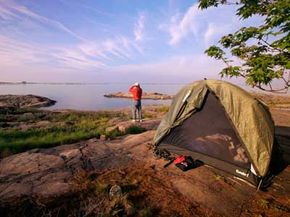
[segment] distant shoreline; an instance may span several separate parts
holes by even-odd
[[[154,100],[169,100],[173,99],[173,95],[164,94],[156,92],[146,92],[142,94],[142,99],[147,100],[145,99]],[[132,98],[131,94],[126,92],[116,92],[118,93],[105,94],[104,97],[111,98],[123,98],[128,99]]]
[[[34,107],[41,108],[49,107],[56,104],[56,101],[42,96],[29,94],[23,95],[3,94],[5,95],[0,95],[0,108],[25,108]],[[269,108],[277,108],[289,110],[290,108],[290,95],[274,95],[254,92],[250,92],[251,95],[256,98],[265,102]],[[142,99],[147,100],[171,100],[175,95],[164,94],[156,92],[144,92]],[[118,98],[131,99],[131,95],[126,92],[118,92],[116,93],[112,93],[103,95],[103,97],[110,98]],[[102,108],[99,110],[109,110],[109,108]],[[69,109],[75,110],[72,108],[64,108]]]

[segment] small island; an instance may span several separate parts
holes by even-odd
[[[18,109],[25,108],[33,108],[46,107],[54,105],[57,102],[53,100],[45,97],[33,95],[12,95],[8,94],[10,95],[0,95],[0,108],[14,108]]]
[[[160,100],[169,100],[173,98],[173,96],[172,95],[164,94],[156,92],[144,92],[142,95],[142,99]],[[104,97],[111,98],[132,98],[131,94],[126,92],[116,92],[118,93],[105,94]]]

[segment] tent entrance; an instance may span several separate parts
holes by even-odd
[[[196,152],[197,156],[207,156],[212,159],[217,159],[216,163],[221,162],[232,164],[240,168],[249,169],[251,164],[249,158],[230,121],[227,116],[223,107],[219,101],[213,93],[209,92],[207,95],[202,109],[196,112],[192,115],[180,125],[172,129],[170,133],[164,137],[159,146],[173,152],[174,146],[184,154],[188,151],[188,155],[191,155]],[[211,164],[215,164],[215,162],[211,160]],[[211,165],[217,167],[219,165]]]

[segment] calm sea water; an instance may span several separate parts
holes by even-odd
[[[49,109],[66,109],[89,110],[99,110],[106,109],[130,107],[131,105],[131,100],[129,99],[107,98],[103,96],[105,94],[119,92],[119,91],[126,92],[128,91],[130,84],[75,84],[71,85],[63,84],[16,84],[10,85],[0,85],[0,94],[18,94],[20,95],[31,94],[48,97],[49,98],[58,101],[55,105],[48,108]],[[185,84],[143,84],[142,87],[144,92],[157,92],[169,94],[175,94]],[[143,100],[142,105],[163,104],[169,104],[171,100]]]

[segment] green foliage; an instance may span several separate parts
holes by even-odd
[[[146,131],[146,129],[141,127],[142,126],[135,125],[131,125],[128,129],[127,127],[125,134],[137,134],[142,133]]]
[[[211,46],[204,52],[209,56],[222,61],[228,66],[220,72],[220,76],[237,77],[244,77],[248,85],[264,90],[273,91],[277,91],[288,90],[290,83],[289,79],[290,59],[290,0],[275,0],[271,1],[265,0],[243,0],[232,2],[225,0],[199,0],[199,8],[204,9],[212,6],[216,7],[220,4],[235,4],[240,6],[237,10],[237,15],[242,19],[246,19],[254,15],[259,15],[264,17],[264,23],[260,26],[243,27],[234,33],[222,37],[219,42],[221,46]],[[236,57],[242,60],[242,64],[238,66],[231,66],[232,61],[226,57],[226,53],[230,53],[232,57]],[[276,89],[272,88],[271,84],[274,79],[278,79],[284,82],[284,87]],[[226,48],[229,52],[222,50]]]
[[[109,125],[109,121],[114,118],[117,118],[121,120],[129,119],[130,118],[123,113],[119,112],[77,112],[61,113],[36,110],[10,110],[4,111],[0,109],[0,117],[3,122],[1,122],[0,131],[0,156],[4,157],[11,154],[16,153],[35,148],[41,148],[48,147],[75,142],[86,139],[93,138],[99,138],[101,134],[105,134],[105,130]],[[109,138],[115,138],[119,132],[112,132]]]
[[[221,59],[225,54],[223,50],[216,46],[212,46],[205,51],[208,55],[217,59]]]
[[[106,137],[111,139],[128,134],[138,134],[147,130],[137,125],[132,125],[123,132],[122,132],[117,128],[110,131],[106,131],[107,128],[112,126],[113,122],[110,121],[114,119],[121,121],[130,120],[130,115],[122,112],[105,112],[78,112],[74,111],[68,112],[53,112],[47,111],[22,109],[20,110],[8,109],[10,110],[0,109],[0,158],[31,149],[38,148],[44,148],[81,141],[82,140],[93,138],[100,138],[100,135],[105,135]],[[164,107],[156,108],[162,110],[168,109],[168,106]]]
[[[221,77],[227,76],[231,77],[235,76],[239,76],[240,71],[239,73],[240,67],[238,66],[230,66],[228,67],[223,69],[220,73]]]

